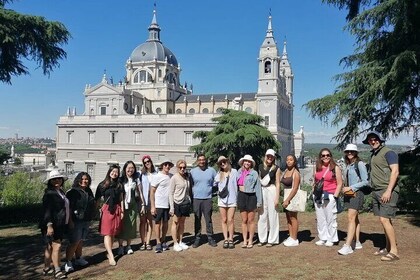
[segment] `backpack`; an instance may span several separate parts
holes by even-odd
[[[359,190],[363,192],[363,194],[368,195],[372,192],[372,189],[370,185],[368,185],[361,187]],[[361,177],[359,167],[359,162],[361,161],[356,161],[354,165],[355,169],[355,171],[360,180],[361,180]],[[367,170],[368,178],[368,183],[370,180],[370,166],[369,164],[365,164]]]

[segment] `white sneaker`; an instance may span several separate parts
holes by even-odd
[[[173,250],[177,252],[179,252],[183,250],[181,246],[179,245],[181,244],[174,244]]]
[[[182,249],[182,250],[186,250],[190,247],[189,246],[182,242],[179,243],[179,244]]]
[[[355,249],[358,249],[356,250],[361,249],[363,248],[363,247],[360,241],[356,241],[355,244]]]
[[[83,257],[79,257],[81,258],[76,259],[74,263],[76,264],[74,265],[83,266],[87,266],[89,264]]]
[[[326,243],[325,241],[325,246],[330,247],[331,247],[335,244],[333,242],[327,241]]]
[[[133,250],[132,250],[131,246],[127,246],[127,254],[129,255],[133,254]]]
[[[352,247],[346,244],[344,244],[342,248],[337,252],[341,255],[347,255],[353,253],[353,249],[351,248]]]
[[[283,245],[287,247],[292,247],[297,246],[299,245],[299,241],[297,238],[296,240],[292,238],[291,238],[287,239],[287,240],[283,242]]]
[[[122,256],[123,254],[124,256],[124,249],[121,245],[121,247],[119,247],[118,251],[118,255]]]
[[[64,269],[66,273],[73,272],[74,270],[74,269],[73,265],[71,261],[70,261],[66,262],[66,263],[64,267]]]
[[[283,244],[289,242],[290,238],[291,239],[290,235],[287,239],[282,242]]]
[[[316,245],[321,246],[325,245],[326,242],[323,240],[317,240],[319,241],[315,242]]]

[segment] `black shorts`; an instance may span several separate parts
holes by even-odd
[[[357,192],[356,190],[356,196],[354,197],[344,195],[344,205],[345,209],[352,209],[357,210],[359,211],[363,209],[364,197],[364,195],[362,191],[358,190]]]
[[[162,221],[168,221],[170,217],[169,213],[169,209],[165,208],[156,208],[156,214],[157,215],[153,216],[154,221],[158,223]]]
[[[191,208],[191,203],[186,203],[180,204],[174,203],[174,214],[178,217],[188,217],[190,216]]]
[[[257,198],[255,193],[245,193],[240,191],[238,192],[237,201],[237,206],[240,211],[245,211],[249,212],[254,211],[257,207]]]
[[[49,236],[45,233],[47,233],[47,229],[46,228],[41,230],[42,236],[42,240],[44,245],[50,244],[54,241],[58,243],[59,243],[63,240],[65,235],[67,231],[67,227],[66,226],[58,227],[54,227],[53,225],[54,231],[54,232],[52,236]]]

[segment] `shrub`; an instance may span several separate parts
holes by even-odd
[[[45,185],[38,179],[31,179],[28,173],[18,172],[12,175],[5,180],[4,187],[2,193],[2,199],[5,206],[15,206],[36,204],[41,202],[43,193],[44,193]]]

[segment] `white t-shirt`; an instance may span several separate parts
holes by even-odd
[[[169,202],[170,180],[172,174],[167,175],[161,172],[159,172],[153,176],[151,182],[150,186],[156,188],[155,197],[155,207],[158,208],[170,209]]]

